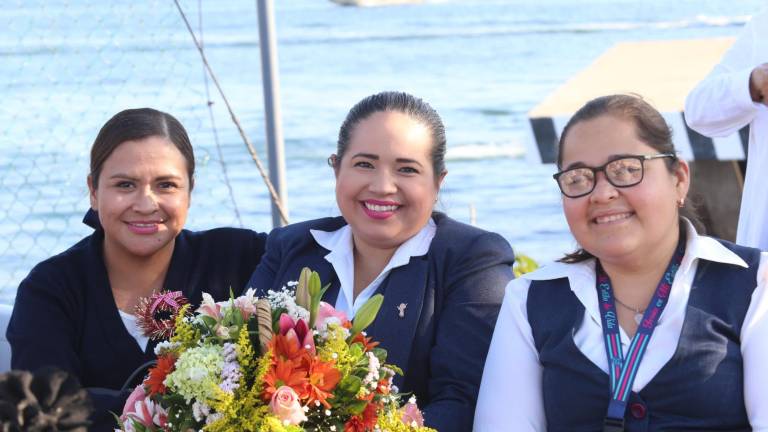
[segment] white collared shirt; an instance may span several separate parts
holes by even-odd
[[[144,334],[142,330],[138,325],[137,318],[136,316],[123,311],[118,309],[119,314],[122,321],[125,327],[128,332],[136,341],[141,350],[145,351],[149,341],[149,337]]]
[[[350,226],[346,225],[335,231],[328,232],[319,230],[310,230],[311,234],[319,245],[330,251],[325,258],[332,266],[340,282],[340,291],[335,306],[337,310],[345,312],[351,320],[361,306],[372,296],[383,281],[393,269],[407,265],[412,257],[425,255],[428,251],[436,232],[436,226],[431,217],[425,226],[415,235],[399,246],[382,271],[367,287],[354,298],[354,254],[352,234]]]
[[[591,361],[607,373],[607,361],[595,287],[596,279],[593,259],[575,264],[554,263],[512,281],[508,284],[485,366],[474,423],[474,431],[546,431],[546,422],[542,396],[542,369],[527,316],[527,298],[531,280],[550,280],[564,277],[568,278],[571,289],[585,308],[586,316],[573,336],[576,346]],[[748,267],[744,261],[713,238],[698,235],[688,223],[686,253],[674,279],[669,299],[651,338],[632,387],[633,392],[641,391],[672,357],[678,344],[689,296],[699,259]],[[756,285],[741,331],[741,350],[744,367],[744,399],[749,420],[754,431],[768,431],[768,320],[768,253],[762,252]],[[622,329],[621,336],[623,352],[627,352],[630,340]]]
[[[768,105],[753,102],[749,90],[750,74],[755,67],[768,61],[768,8],[753,17],[744,27],[739,37],[705,79],[696,86],[687,97],[685,107],[685,120],[691,128],[704,135],[711,137],[725,137],[733,134],[746,125],[750,125],[746,176],[742,196],[736,240],[739,244],[768,250],[768,200],[765,193],[765,172],[768,167]]]

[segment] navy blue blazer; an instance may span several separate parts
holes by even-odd
[[[414,393],[425,415],[426,424],[443,432],[471,430],[478,391],[485,359],[506,285],[512,278],[513,251],[501,236],[456,221],[440,213],[435,213],[436,234],[426,255],[412,258],[406,266],[393,269],[377,290],[384,295],[384,302],[376,319],[366,332],[388,350],[388,362],[401,367],[406,376],[395,380],[401,391]],[[322,283],[331,285],[323,300],[334,305],[341,285],[331,265],[324,257],[330,252],[316,243],[309,230],[335,231],[346,224],[342,217],[313,220],[276,229],[268,236],[266,253],[247,285],[256,288],[262,296],[269,289],[279,289],[289,281],[297,280],[302,267],[308,267],[319,273]],[[408,304],[403,318],[399,316],[398,306],[402,303]]]
[[[109,411],[120,414],[129,391],[118,391],[137,367],[155,358],[153,341],[144,352],[126,329],[121,319],[112,294],[102,252],[103,231],[98,230],[60,254],[39,263],[20,284],[7,334],[12,350],[11,366],[15,369],[36,370],[45,366],[54,366],[74,374],[83,386],[87,387],[95,405],[92,431],[113,430],[115,423]],[[165,290],[182,291],[192,304],[200,304],[203,290],[218,299],[229,298],[230,286],[237,295],[258,263],[264,251],[266,234],[243,229],[220,228],[207,231],[195,232],[184,230],[177,236],[171,261],[164,284]]]

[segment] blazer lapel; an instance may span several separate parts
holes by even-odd
[[[408,265],[393,269],[378,291],[384,295],[384,301],[375,321],[367,330],[368,334],[374,337],[388,353],[387,362],[397,366],[406,372],[416,331],[421,315],[428,275],[428,260],[424,257],[412,257]]]

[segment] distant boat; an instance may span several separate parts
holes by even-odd
[[[408,4],[412,4],[421,3],[425,0],[330,0],[338,5],[349,6],[368,7],[379,6],[397,5]]]

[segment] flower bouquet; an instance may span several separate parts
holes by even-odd
[[[327,287],[322,288],[318,274],[305,268],[297,281],[279,291],[269,291],[265,298],[257,298],[251,288],[243,296],[218,303],[205,293],[202,304],[193,315],[184,300],[176,297],[160,298],[142,304],[161,310],[163,323],[151,323],[154,309],[145,314],[145,328],[151,331],[169,328],[164,323],[173,322],[171,330],[154,334],[170,334],[170,339],[156,345],[157,363],[130,396],[118,421],[119,431],[287,431],[336,431],[340,432],[385,431],[428,431],[413,397],[401,408],[401,398],[392,382],[394,375],[403,373],[397,366],[386,364],[386,352],[362,332],[374,320],[384,298],[378,294],[363,305],[352,321],[328,304],[320,301]]]

